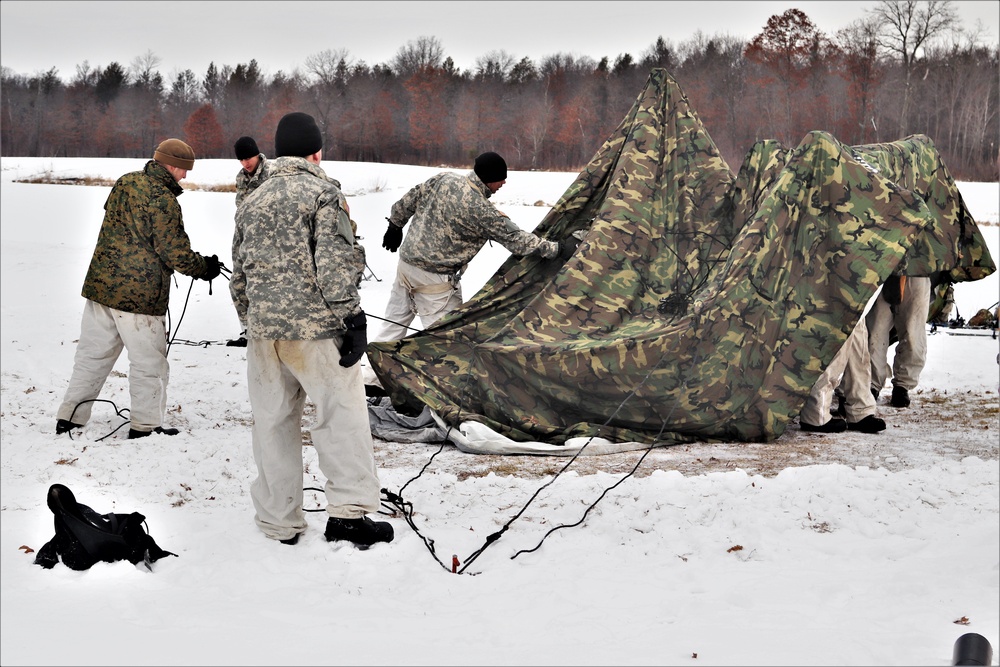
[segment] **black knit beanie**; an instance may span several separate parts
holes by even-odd
[[[491,183],[503,181],[507,178],[507,166],[505,161],[500,155],[495,152],[486,152],[479,155],[475,160],[474,167],[474,171],[484,183]]]
[[[235,142],[234,147],[235,155],[238,160],[243,160],[258,156],[260,152],[254,139],[249,136],[242,136]]]
[[[301,112],[292,112],[282,117],[277,126],[275,137],[275,157],[291,156],[306,157],[315,153],[323,148],[323,141],[320,129],[311,115]]]

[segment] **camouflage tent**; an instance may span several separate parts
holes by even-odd
[[[576,436],[661,445],[698,441],[768,441],[778,437],[798,414],[813,383],[842,346],[882,281],[895,271],[927,276],[946,271],[954,281],[977,280],[996,271],[992,257],[954,182],[930,139],[920,135],[889,143],[848,147],[826,132],[811,132],[792,150],[770,140],[754,144],[735,178],[676,81],[663,69],[655,69],[628,115],[534,231],[553,240],[580,231],[583,239],[574,257],[565,262],[511,256],[471,301],[427,331],[398,341],[371,344],[367,351],[375,372],[399,411],[416,411],[428,405],[448,426],[477,422],[514,441],[537,441],[557,446]]]

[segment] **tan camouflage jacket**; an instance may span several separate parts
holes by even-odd
[[[558,242],[545,240],[529,232],[522,231],[507,216],[502,214],[488,199],[492,193],[476,174],[471,171],[465,176],[449,172],[441,173],[414,187],[392,206],[390,220],[392,224],[402,227],[409,221],[410,227],[399,250],[401,260],[424,270],[436,273],[452,273],[463,267],[476,255],[486,242],[492,240],[501,244],[517,257],[535,253],[549,260],[558,255]]]
[[[131,313],[162,316],[167,312],[171,284],[170,279],[174,271],[193,277],[203,275],[207,267],[205,257],[193,251],[183,225],[182,212],[176,197],[184,191],[166,168],[151,159],[142,170],[125,174],[117,180],[105,204],[105,214],[91,262],[82,289],[83,297],[109,307]]]
[[[239,207],[246,195],[258,187],[267,178],[267,174],[269,167],[269,162],[262,152],[258,156],[260,160],[255,170],[252,174],[248,174],[245,170],[241,168],[236,177],[236,206]]]
[[[231,297],[248,338],[279,340],[308,340],[330,338],[345,332],[344,319],[361,311],[357,287],[364,264],[357,261],[356,241],[349,217],[342,206],[343,196],[336,181],[329,179],[320,167],[298,157],[282,157],[271,160],[267,179],[248,195],[237,211],[232,248],[233,267],[230,282]]]

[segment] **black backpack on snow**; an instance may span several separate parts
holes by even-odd
[[[136,511],[130,514],[99,514],[88,506],[78,503],[70,489],[60,484],[53,484],[48,491],[47,503],[54,515],[55,536],[38,551],[34,563],[50,570],[61,559],[64,564],[74,570],[86,570],[98,561],[111,562],[127,560],[134,565],[143,562],[146,568],[151,571],[153,562],[168,555],[177,555],[160,548],[144,528],[145,517]]]

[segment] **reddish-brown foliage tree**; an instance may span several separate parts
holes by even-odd
[[[183,129],[186,142],[194,149],[196,156],[207,158],[218,158],[227,157],[223,131],[216,114],[214,107],[210,104],[204,104],[193,112],[184,125]]]
[[[833,45],[801,10],[791,8],[782,14],[770,17],[763,31],[752,39],[744,53],[747,59],[759,67],[755,82],[759,90],[768,90],[767,95],[757,95],[757,102],[769,111],[769,121],[777,131],[773,136],[788,144],[796,144],[807,131],[814,129],[831,129],[822,125],[825,106],[823,92],[814,86],[816,68],[825,68],[824,59],[835,52]]]
[[[439,156],[439,150],[446,138],[446,126],[448,119],[448,112],[444,103],[445,83],[443,70],[425,66],[417,71],[403,84],[410,96],[410,109],[409,118],[410,140],[412,147],[419,152],[420,159],[425,162],[435,161]]]

